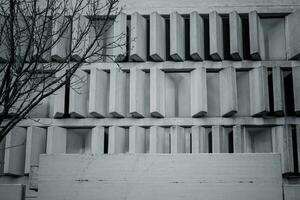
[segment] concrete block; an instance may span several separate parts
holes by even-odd
[[[238,61],[243,59],[243,46],[242,27],[242,21],[239,15],[236,11],[234,11],[229,14],[229,20],[230,38],[230,53],[232,57],[233,60],[238,60]]]
[[[219,14],[215,11],[210,13],[209,14],[209,23],[210,47],[210,54],[213,60],[218,61],[220,61],[224,59],[223,37],[223,24],[222,19]]]
[[[47,143],[46,152],[47,154],[60,153],[66,153],[67,137],[67,130],[64,128],[52,126],[49,126],[47,130]]]
[[[299,36],[300,30],[300,20],[299,22],[300,15],[300,11],[298,10],[297,10],[291,14],[287,15],[285,19],[286,19],[286,40],[287,46],[286,44],[287,50],[287,58],[290,59],[298,59],[300,56],[300,40]]]
[[[294,171],[293,156],[292,132],[291,127],[287,125],[285,126],[278,126],[272,127],[272,144],[273,152],[276,153],[280,153],[281,157],[282,174],[283,173],[289,173]]]
[[[164,117],[165,115],[165,74],[164,72],[157,68],[151,68],[150,71],[150,110],[151,116],[156,117]]]
[[[185,135],[184,128],[179,126],[173,126],[170,128],[171,144],[171,153],[185,153],[186,147]]]
[[[147,23],[145,18],[138,13],[136,12],[131,15],[131,35],[130,48],[130,57],[133,61],[144,62],[147,60]]]
[[[150,138],[149,149],[149,153],[170,153],[170,145],[169,141],[170,137],[168,133],[167,134],[165,130],[163,127],[155,126],[151,126],[150,129]]]
[[[192,136],[192,153],[208,153],[208,134],[205,129],[204,127],[198,126],[194,126],[191,128]]]
[[[252,69],[249,73],[250,77],[250,108],[251,116],[257,117],[265,115],[269,110],[269,100],[268,83],[268,79],[267,68],[262,66],[257,68]]]
[[[94,117],[100,118],[105,117],[108,115],[108,109],[109,101],[108,103],[109,89],[109,74],[106,72],[102,70],[96,69],[91,69],[90,73],[89,90],[89,114]]]
[[[42,154],[46,153],[46,143],[47,133],[45,128],[35,127],[36,126],[31,126],[27,128],[26,147],[25,166],[25,174],[31,173],[30,172],[31,167],[38,166],[39,164],[39,158],[40,154]]]
[[[116,46],[117,47],[113,48],[113,54],[115,57],[115,61],[119,62],[124,60],[126,57],[127,52],[126,48],[127,42],[127,15],[124,13],[118,13],[120,14],[116,17],[113,28],[114,30],[114,40],[116,44]]]
[[[129,129],[129,153],[146,153],[146,132],[144,128],[136,126],[131,126]]]
[[[150,16],[150,54],[151,58],[155,61],[165,61],[166,59],[166,30],[165,19],[158,14],[157,12],[153,12]]]
[[[228,153],[228,137],[226,137],[226,133],[224,127],[218,126],[212,126],[212,152],[215,153]]]
[[[146,82],[146,77],[145,72],[137,68],[131,68],[130,71],[130,106],[129,110],[130,114],[134,117],[139,118],[145,117],[146,113],[146,85],[145,80]]]
[[[125,117],[125,106],[126,102],[125,102],[126,82],[126,73],[119,69],[115,68],[114,68],[110,70],[110,80],[109,99],[109,114],[110,114],[114,117]]]
[[[109,126],[109,137],[108,152],[109,154],[124,153],[128,152],[128,148],[129,138],[126,134],[125,128],[115,126],[111,126],[110,128]]]
[[[65,96],[66,88],[64,84],[61,88],[56,91],[53,95],[53,117],[56,118],[60,118],[64,116],[65,110]],[[65,72],[66,74],[65,70],[62,70],[56,73],[56,77],[59,77],[64,75]],[[63,81],[65,80],[65,76],[62,80]]]
[[[206,72],[206,68],[202,67],[198,67],[200,68],[197,68],[191,72],[191,116],[194,117],[199,117],[204,116],[207,112],[207,87]]]
[[[87,32],[90,27],[89,23],[89,19],[86,16],[80,15],[75,18],[73,18],[72,25],[72,36],[71,49],[72,53],[71,58],[72,59],[76,61],[80,61],[83,57],[86,52],[87,52],[89,45],[89,35]]]
[[[25,198],[25,186],[20,184],[0,184],[0,188],[1,200],[3,197],[3,200],[24,200]]]
[[[89,85],[88,81],[88,77],[87,73],[79,69],[72,75],[70,82],[70,88],[69,113],[71,117],[78,118],[83,118],[87,116],[89,89],[88,85]]]
[[[273,67],[272,70],[272,76],[273,90],[274,108],[274,112],[277,114],[283,114],[284,110],[284,90],[283,79],[281,74],[281,70],[280,67]]]
[[[69,18],[65,16],[59,16],[52,25],[52,41],[56,44],[52,47],[51,52],[51,58],[56,61],[61,62],[63,62],[68,55],[70,54],[71,46],[71,33],[72,27],[70,22],[68,22]]]
[[[91,136],[91,153],[94,154],[103,154],[104,152],[104,140],[105,128],[101,126],[97,126],[93,128],[92,127]]]
[[[4,158],[4,174],[19,176],[24,175],[25,161],[26,138],[26,128],[16,127],[10,131],[6,137],[5,153]]]
[[[264,31],[262,26],[261,21],[256,11],[251,11],[249,14],[249,25],[250,45],[250,54],[253,60],[265,60],[266,53],[265,46]]]
[[[203,18],[196,12],[192,12],[190,15],[190,55],[194,61],[204,60],[204,54],[205,56],[204,47],[204,25]]]
[[[177,12],[170,13],[170,55],[174,61],[184,61],[185,59],[185,22],[183,17]]]
[[[219,74],[220,82],[219,80],[220,88],[220,111],[222,116],[225,117],[231,116],[238,112],[237,88],[236,77],[236,72],[235,68],[231,67],[226,67],[220,71],[220,76]]]
[[[300,67],[293,67],[292,70],[293,82],[294,98],[294,108],[297,115],[299,115],[300,113]]]

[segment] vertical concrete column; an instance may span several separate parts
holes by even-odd
[[[194,126],[191,128],[192,136],[192,153],[208,153],[208,134],[206,132],[205,128],[200,126]]]
[[[186,145],[185,140],[185,135],[184,128],[183,128],[179,126],[173,126],[170,128],[171,144],[171,153],[185,153],[185,149]]]
[[[262,116],[269,112],[269,100],[268,83],[268,79],[267,68],[263,66],[260,67],[252,69],[249,73],[250,77],[250,106],[251,116],[257,117],[258,116]]]
[[[261,22],[261,21],[256,11],[251,11],[249,14],[249,25],[250,45],[250,53],[253,60],[265,60],[265,45],[263,28]]]
[[[273,89],[274,107],[274,112],[278,114],[283,114],[284,110],[284,98],[283,94],[284,88],[283,83],[283,79],[281,75],[281,71],[280,67],[273,67],[272,70],[272,77]]]
[[[191,56],[193,60],[199,61],[204,60],[205,51],[204,50],[204,25],[203,18],[195,11],[190,14],[190,56]]]
[[[191,131],[189,128],[185,128],[184,131],[184,139],[185,147],[184,152],[187,153],[192,153],[192,146],[191,142],[192,138]]]
[[[206,72],[206,68],[202,67],[198,67],[191,72],[191,116],[194,117],[199,117],[204,116],[207,112],[207,83]]]
[[[32,126],[27,128],[26,147],[25,166],[25,174],[29,174],[30,172],[31,167],[35,167],[39,165],[39,158],[40,154],[42,154],[46,153],[46,141],[47,133],[45,128],[35,127],[36,126]]]
[[[300,42],[299,38],[300,28],[300,20],[299,22],[300,15],[300,11],[298,10],[286,16],[286,38],[287,46],[286,44],[287,50],[287,55],[288,59],[298,59],[300,56]]]
[[[63,62],[66,57],[66,56],[70,54],[71,38],[71,32],[72,26],[69,18],[65,16],[61,16],[57,19],[56,19],[52,25],[52,41],[56,44],[52,47],[51,52],[51,58],[56,61]]]
[[[150,55],[153,60],[158,61],[165,61],[166,59],[166,30],[165,19],[158,14],[157,12],[153,12],[150,16]]]
[[[156,117],[160,117],[160,118],[165,116],[165,76],[164,72],[157,68],[151,68],[150,71],[150,110],[151,116]]]
[[[129,111],[132,116],[138,118],[145,117],[146,111],[146,106],[145,104],[146,100],[145,81],[146,75],[144,74],[146,73],[141,70],[137,68],[131,68],[130,71],[130,98],[129,96],[130,106]]]
[[[177,12],[174,12],[170,14],[170,55],[174,61],[184,61],[185,57],[185,22],[183,17]]]
[[[97,126],[93,128],[92,127],[91,134],[91,153],[94,154],[103,154],[104,152],[104,140],[105,128],[101,126]]]
[[[210,54],[213,60],[220,61],[224,59],[223,37],[223,24],[222,19],[219,14],[215,11],[210,13],[209,14],[209,24],[210,44]]]
[[[300,113],[300,68],[298,65],[297,67],[293,67],[292,70],[293,81],[294,99],[294,108],[297,115],[299,115]]]
[[[136,12],[131,15],[131,29],[130,54],[130,58],[135,61],[141,62],[145,62],[147,59],[147,24],[146,19],[139,14],[139,13]]]
[[[25,162],[26,141],[26,129],[21,127],[15,127],[10,131],[6,137],[5,141],[5,145],[4,166],[4,174],[8,174],[13,175],[20,176],[24,174]]]
[[[282,173],[294,172],[293,158],[293,154],[292,133],[291,127],[286,125],[287,126],[276,126],[272,128],[272,142],[273,152],[276,153],[280,153],[281,157],[282,167]]]
[[[242,21],[239,15],[236,11],[234,11],[229,14],[229,20],[230,38],[230,53],[234,61],[235,60],[242,60],[243,58],[243,47],[242,28]]]
[[[146,132],[144,128],[136,126],[131,126],[129,129],[129,153],[146,153]]]
[[[226,67],[220,71],[220,82],[219,80],[220,88],[220,111],[222,116],[226,117],[231,116],[236,113],[237,113],[238,109],[237,94],[236,72],[235,68],[231,67]]]
[[[80,15],[79,16],[73,19],[72,24],[72,33],[71,31],[72,37],[71,47],[72,53],[71,58],[76,61],[80,61],[80,60],[86,52],[89,44],[89,35],[87,32],[90,25],[89,24],[89,20],[86,16]]]
[[[228,153],[228,137],[226,137],[226,135],[224,127],[220,126],[212,126],[212,152],[215,153]]]
[[[80,118],[86,117],[87,115],[88,100],[89,92],[88,81],[88,77],[87,73],[79,69],[72,75],[70,82],[70,93],[69,112],[71,116],[71,117]]]
[[[65,110],[65,96],[66,88],[64,84],[61,88],[56,91],[53,95],[54,95],[53,102],[53,117],[55,118],[59,118],[63,117]],[[56,77],[59,77],[63,75],[63,74],[67,72],[64,70],[62,70],[56,73]],[[65,79],[65,77],[64,77],[62,81],[66,80]]]
[[[108,113],[108,105],[109,85],[109,74],[105,71],[94,68],[90,71],[89,92],[89,114],[95,117],[100,117],[98,118],[106,117]]]
[[[124,117],[125,115],[125,100],[126,80],[126,73],[121,70],[116,68],[112,68],[110,71],[110,80],[109,99],[109,114],[110,114],[114,117]]]
[[[163,127],[153,126],[151,127],[150,128],[150,140],[149,149],[149,153],[168,153],[170,152],[169,147],[170,147],[169,140],[169,136],[165,131]]]
[[[66,153],[67,134],[67,129],[59,127],[51,126],[47,128],[47,143],[46,152],[47,154],[58,153]]]
[[[237,126],[233,126],[233,141],[234,151],[232,152],[237,153],[243,153],[243,146],[242,131],[242,127],[239,125],[235,125]]]
[[[114,39],[117,43],[115,48],[113,48],[113,54],[115,57],[115,61],[120,62],[118,61],[122,61],[125,59],[127,51],[126,49],[127,41],[127,15],[124,13],[120,13],[116,18],[113,26],[114,34]]]
[[[126,135],[125,128],[115,126],[111,126],[110,128],[109,126],[109,136],[108,153],[111,154],[122,153],[126,153],[127,147],[128,144],[126,140],[127,140]]]

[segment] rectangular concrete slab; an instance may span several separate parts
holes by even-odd
[[[204,25],[203,18],[196,12],[192,12],[190,15],[190,55],[193,60],[204,60]]]
[[[149,153],[170,153],[170,140],[169,135],[163,127],[155,126],[151,126],[150,129],[150,134]]]
[[[286,32],[287,46],[287,58],[290,59],[298,59],[300,55],[300,41],[299,37],[300,29],[300,20],[299,22],[300,15],[300,11],[298,10],[296,10],[296,11],[286,16]]]
[[[82,59],[84,55],[87,51],[89,46],[89,35],[87,32],[87,31],[89,28],[89,20],[86,16],[80,15],[74,18],[73,17],[72,26],[72,36],[71,49],[72,53],[71,58],[72,59],[76,61],[80,61],[80,59]]]
[[[229,20],[230,38],[230,53],[233,60],[242,60],[243,58],[243,49],[242,26],[242,22],[241,18],[237,12],[235,11],[234,11],[229,14]]]
[[[131,68],[130,71],[130,98],[129,96],[130,106],[129,111],[132,116],[134,117],[141,118],[146,116],[146,85],[145,80],[146,82],[146,76],[145,72],[137,68]]]
[[[110,127],[109,128],[109,136],[108,153],[111,154],[124,153],[128,152],[128,143],[129,137],[126,133],[125,128],[122,127],[112,126]]]
[[[129,153],[146,153],[146,132],[145,128],[137,126],[131,126],[129,129]]]
[[[266,55],[265,48],[265,44],[263,28],[261,22],[260,18],[257,13],[256,11],[251,11],[249,14],[249,26],[250,46],[250,53],[253,60],[265,60],[265,53]]]
[[[204,127],[198,126],[194,126],[191,128],[192,136],[192,153],[208,153],[208,134],[205,129]]]
[[[47,154],[58,153],[66,153],[67,132],[67,131],[65,128],[50,126],[47,130],[47,143],[46,152]]]
[[[114,37],[113,39],[115,43],[116,41],[116,45],[113,49],[113,54],[115,57],[115,61],[120,62],[118,61],[123,61],[126,57],[127,49],[126,51],[127,39],[127,15],[124,13],[119,13],[115,20],[113,27],[114,33]]]
[[[296,114],[300,114],[300,65],[299,67],[297,66],[298,67],[293,67],[292,70],[293,81],[294,103],[294,109],[296,113]]]
[[[174,61],[184,61],[185,59],[185,22],[183,17],[177,12],[170,13],[170,55]]]
[[[150,54],[151,58],[155,61],[165,61],[166,59],[166,26],[165,19],[156,12],[152,12],[150,16]]]
[[[281,74],[281,70],[280,67],[273,67],[272,70],[272,77],[273,89],[274,107],[274,112],[279,115],[283,114],[284,110],[284,92],[283,78]]]
[[[282,200],[282,180],[280,162],[280,156],[276,154],[204,154],[150,155],[140,154],[134,155],[130,154],[122,155],[42,155],[39,173],[39,200],[46,200],[52,199],[59,200],[77,200],[81,199],[98,200],[99,198],[109,200],[117,200],[126,198],[131,200],[144,199],[155,199],[159,200],[174,199],[178,200],[197,199],[204,197],[209,200],[220,200],[224,198],[234,200]]]
[[[209,40],[210,48],[210,55],[214,61],[220,61],[224,59],[223,39],[223,24],[221,16],[215,11],[210,13],[209,14],[209,28],[210,42]]]
[[[171,152],[172,154],[177,153],[185,153],[186,151],[186,145],[184,128],[179,126],[173,126],[171,127],[170,128],[171,146]]]
[[[166,109],[165,100],[165,73],[159,69],[157,68],[152,68],[150,71],[150,110],[151,116],[156,117],[160,117],[160,118],[165,116]]]

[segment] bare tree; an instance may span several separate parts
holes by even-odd
[[[121,43],[124,34],[116,35],[110,38],[105,38],[115,19],[120,13],[122,9],[118,7],[118,0],[0,0],[0,115],[0,143],[13,127],[24,118],[28,117],[28,114],[46,98],[53,94],[64,85],[68,83],[69,79],[83,63],[99,61],[105,59],[114,59],[113,55],[108,53],[105,49],[111,49],[125,45]],[[91,37],[91,30],[93,33]]]

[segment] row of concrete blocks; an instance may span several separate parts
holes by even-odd
[[[178,126],[165,127],[153,126],[149,128],[134,126],[127,128],[115,126],[108,127],[108,154],[126,153],[208,153],[210,144],[212,153],[229,153],[229,133],[233,133],[233,153],[281,153],[282,173],[293,172],[294,168],[293,160],[292,139],[292,135],[291,126],[275,126],[266,130],[271,130],[270,138],[260,134],[259,138],[254,139],[256,132],[250,131],[244,126],[237,125],[232,127],[214,126],[211,129],[206,127],[196,126],[185,128]],[[104,154],[105,141],[105,127],[97,126],[86,131],[82,134],[75,132],[70,133],[68,129],[60,127],[47,127],[49,128],[31,127],[25,128],[17,127],[10,132],[7,136],[5,142],[1,143],[0,159],[1,163],[0,168],[4,174],[13,175],[23,175],[31,172],[34,173],[39,164],[39,155],[45,153],[49,154],[58,153],[81,153]],[[296,133],[300,133],[300,127],[298,124]],[[209,141],[209,135],[211,131],[211,144]],[[300,137],[297,137],[298,143],[300,145]],[[300,152],[298,147],[298,157],[300,157]],[[263,146],[270,146],[269,150]],[[267,135],[267,132],[262,133]]]
[[[107,24],[107,31],[93,47],[92,50],[100,49],[117,39],[119,45],[114,48],[108,47],[103,54],[114,56],[116,61],[123,61],[126,57],[128,50],[130,54],[131,61],[147,61],[147,22],[145,18],[138,13],[131,14],[130,31],[130,41],[126,40],[127,28],[127,14],[121,13],[114,22],[114,25]],[[55,46],[43,54],[42,60],[48,62],[52,60],[59,61],[63,61],[73,48],[72,60],[80,60],[87,49],[95,39],[98,30],[97,26],[101,26],[103,22],[99,22],[96,27],[92,26],[90,31],[82,40],[78,45],[76,38],[81,35],[88,23],[88,18],[84,16],[80,16],[68,27],[61,38],[54,38],[53,42],[59,39]],[[155,61],[166,61],[166,20],[155,11],[150,16],[150,57]],[[178,13],[173,11],[170,15],[170,56],[175,61],[181,61],[185,60],[185,19]],[[256,11],[249,12],[250,56],[255,60],[266,60],[266,51],[264,33],[260,19]],[[215,61],[224,60],[223,33],[223,24],[221,16],[216,12],[209,13],[209,33],[210,37],[209,46],[210,55]],[[196,12],[190,13],[190,42],[190,55],[193,60],[204,60],[204,25],[203,18]],[[239,60],[243,59],[242,19],[236,11],[229,13],[230,45],[230,54],[233,60]],[[287,51],[288,59],[298,57],[300,50],[297,38],[299,31],[297,28],[300,12],[296,12],[286,17]],[[69,18],[62,16],[53,23],[52,31],[50,22],[48,29],[54,33],[61,29]],[[8,58],[7,51],[2,50],[0,56],[0,60],[4,61]],[[22,45],[21,54],[25,54],[26,45]],[[125,48],[126,42],[130,42],[130,51]],[[92,56],[89,61],[98,60],[100,59]],[[33,51],[33,56],[36,49],[34,46],[30,51]],[[4,42],[0,47],[1,49],[5,48]],[[0,23],[5,21],[0,17]],[[52,37],[57,37],[57,33]]]
[[[71,88],[69,110],[71,117],[105,117],[109,116],[116,117],[128,117],[126,113],[130,113],[131,116],[136,118],[147,117],[166,117],[166,104],[171,102],[166,102],[166,96],[172,88],[166,84],[165,72],[156,68],[150,68],[150,75],[144,71],[134,67],[130,69],[130,73],[128,73],[116,68],[112,68],[109,73],[105,71],[97,69],[91,69],[89,76],[89,85],[84,80],[80,86],[77,80],[88,79],[88,73],[79,70],[71,81],[71,85],[77,82],[76,86]],[[190,109],[190,117],[201,117],[206,115],[208,111],[207,101],[209,92],[207,86],[207,72],[205,68],[199,67],[190,72],[190,80],[182,81],[182,85],[178,85],[191,91],[185,91],[190,98],[190,102],[181,102],[181,106],[188,105],[186,109]],[[268,72],[266,67],[258,67],[249,71],[250,111],[251,116],[262,116],[270,111],[268,85]],[[227,67],[218,72],[220,76],[219,81],[220,101],[220,116],[228,117],[232,116],[239,111],[238,105],[236,75],[236,70],[232,67]],[[272,67],[274,109],[275,113],[284,113],[284,97],[283,80],[280,67]],[[292,67],[294,91],[294,109],[298,114],[300,111],[300,67]],[[63,88],[56,93],[54,100],[54,118],[64,117],[65,103],[65,88]]]

